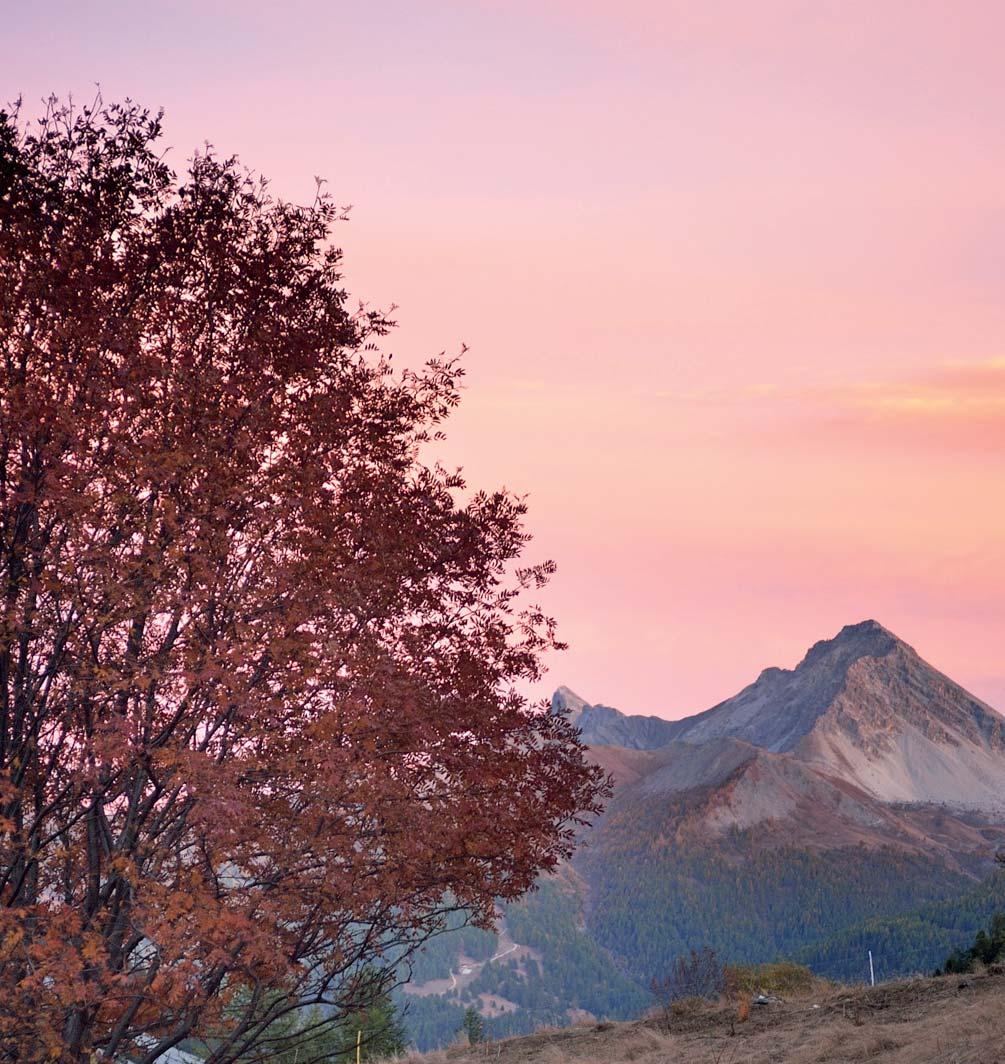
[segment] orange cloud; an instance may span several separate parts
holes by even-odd
[[[1005,416],[1005,359],[992,359],[985,362],[948,364],[925,373],[915,379],[864,386],[852,392],[852,404],[874,413],[918,417],[965,419]]]
[[[792,388],[763,383],[735,389],[656,393],[657,397],[683,410],[701,410],[703,417],[724,421],[731,419],[739,426],[749,426],[752,421],[773,433],[807,432],[807,438],[828,439],[831,427],[846,432],[851,427],[868,434],[886,431],[907,433],[914,440],[913,430],[921,430],[933,442],[979,443],[984,448],[989,442],[1005,448],[1005,357],[973,362],[944,363],[898,379],[862,380]]]

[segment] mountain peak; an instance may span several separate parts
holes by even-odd
[[[843,627],[834,638],[820,641],[813,645],[797,668],[807,665],[811,665],[831,657],[848,663],[862,657],[883,657],[899,646],[908,647],[880,623],[870,619]]]
[[[680,724],[654,716],[629,716],[609,706],[588,703],[564,684],[556,689],[551,700],[551,713],[565,717],[578,728],[582,742],[594,746],[610,746],[642,750],[656,749],[672,741]]]
[[[553,694],[553,702],[557,701],[564,705],[574,705],[580,708],[587,704],[585,700],[569,687],[565,685],[560,685]]]
[[[629,716],[604,706],[584,706],[574,718],[586,743],[649,750],[677,742],[696,746],[728,739],[815,764],[877,797],[892,801],[941,801],[973,808],[999,808],[1005,771],[1005,719],[920,658],[914,650],[877,621],[871,619],[845,626],[834,637],[814,643],[794,670],[769,667],[737,695],[704,712],[676,721]]]
[[[789,750],[814,727],[817,721],[829,708],[845,684],[850,670],[863,659],[885,659],[897,650],[915,660],[914,651],[877,621],[870,619],[843,627],[834,637],[815,643],[793,670],[771,667],[763,670],[755,681],[735,696],[704,712],[680,722],[679,738],[691,742],[702,742],[721,736],[734,736],[773,751]]]
[[[586,701],[569,687],[563,685],[558,687],[552,695],[551,704],[551,712],[556,715],[567,715],[575,721],[589,705]]]
[[[834,638],[835,642],[891,641],[899,642],[898,638],[888,629],[875,619],[867,619],[862,621],[844,626]]]
[[[887,635],[893,635],[890,631],[878,621],[874,619],[866,619],[859,622],[843,626],[836,638],[842,638],[849,634],[864,633],[884,633]]]

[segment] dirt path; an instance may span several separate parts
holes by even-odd
[[[497,960],[514,952],[519,948],[519,944],[513,943],[509,948],[498,952],[489,959],[491,961]]]
[[[499,944],[502,948],[485,961],[467,960],[463,965],[463,970],[456,972],[450,970],[447,978],[431,980],[423,984],[406,986],[405,991],[418,996],[441,995],[473,982],[487,963],[498,960],[523,948],[509,937],[504,924],[501,924],[499,934]]]

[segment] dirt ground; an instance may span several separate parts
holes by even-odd
[[[791,999],[752,1009],[748,1021],[738,1023],[736,1006],[703,1006],[670,1018],[668,1029],[662,1018],[615,1024],[598,1024],[546,1031],[476,1047],[460,1046],[410,1059],[415,1064],[638,1064],[847,1064],[871,1060],[888,1064],[1005,1064],[1005,975],[982,975],[909,980],[867,988],[830,989],[814,996]]]

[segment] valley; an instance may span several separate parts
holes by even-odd
[[[460,991],[475,982],[486,965],[511,957],[515,962],[527,959],[539,960],[539,955],[528,947],[517,945],[508,935],[505,924],[502,920],[499,928],[497,952],[480,961],[461,952],[457,954],[457,969],[449,971],[446,978],[434,978],[422,983],[411,981],[404,987],[405,993],[419,997],[437,996]],[[480,996],[482,1006],[489,1015],[514,1011],[518,1008],[515,1004],[497,996],[484,994]]]

